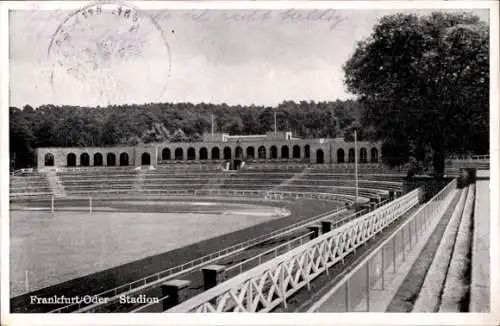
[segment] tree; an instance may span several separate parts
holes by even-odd
[[[10,121],[9,127],[10,135],[10,152],[11,156],[14,160],[13,169],[17,168],[32,167],[34,158],[34,151],[32,145],[34,140],[34,136],[29,122],[23,114],[23,112],[16,108],[12,107],[9,109]]]
[[[484,152],[488,147],[489,102],[489,36],[487,26],[476,17],[468,14],[433,13],[427,16],[419,16],[411,14],[397,14],[383,17],[375,27],[371,36],[358,44],[354,54],[343,67],[349,91],[357,95],[364,108],[362,124],[375,127],[374,137],[389,143],[386,148],[398,148],[402,144],[417,144],[420,149],[429,146],[432,150],[434,172],[440,175],[444,170],[444,159],[446,154],[467,151]],[[474,142],[473,139],[482,139],[481,143]],[[401,153],[408,159],[408,153]]]
[[[34,149],[39,147],[92,146],[131,146],[143,143],[155,143],[169,140],[174,142],[202,140],[202,133],[211,131],[211,113],[215,118],[215,132],[228,132],[232,134],[263,134],[274,130],[274,110],[277,109],[278,127],[279,131],[290,130],[300,137],[334,137],[345,134],[349,136],[353,122],[359,120],[360,105],[354,100],[329,102],[286,101],[274,107],[236,105],[200,103],[159,103],[135,105],[112,105],[105,107],[90,107],[43,105],[35,109],[29,105],[19,108],[10,108],[10,152],[16,168],[32,166],[36,159]],[[367,129],[365,127],[358,135],[360,140]]]
[[[189,140],[186,136],[183,130],[182,129],[178,129],[173,135],[170,139],[171,142],[185,142]]]
[[[258,118],[259,123],[261,127],[264,132],[274,131],[274,109],[270,107],[266,107],[261,113]]]

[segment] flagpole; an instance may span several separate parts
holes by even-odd
[[[357,132],[358,131],[354,130],[354,137],[355,155],[355,204],[357,207],[358,199],[358,163],[357,140]]]
[[[276,107],[274,110],[274,125],[275,137],[277,134],[277,122]]]
[[[211,119],[211,131],[212,143],[214,140],[214,116],[212,112]]]

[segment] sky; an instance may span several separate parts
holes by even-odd
[[[43,104],[95,106],[99,105],[161,102],[226,103],[230,105],[275,105],[285,100],[321,101],[352,98],[343,83],[344,76],[342,66],[353,53],[357,43],[371,34],[373,27],[382,16],[402,11],[376,10],[303,10],[291,9],[287,10],[209,10],[151,10],[131,11],[130,16],[112,14],[107,10],[103,13],[84,16],[81,11],[72,16],[73,11],[12,11],[10,17],[10,106],[21,107],[29,103],[33,108]],[[484,20],[488,20],[488,11],[474,11]],[[111,5],[105,9],[116,9]]]

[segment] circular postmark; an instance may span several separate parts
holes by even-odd
[[[144,12],[129,4],[114,2],[101,2],[88,5],[72,13],[60,24],[50,40],[48,55],[51,65],[50,82],[54,95],[59,102],[71,101],[75,99],[83,99],[86,103],[101,104],[148,103],[160,99],[166,89],[171,67],[170,49],[165,34],[155,19]]]

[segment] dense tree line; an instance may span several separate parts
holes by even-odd
[[[477,17],[469,14],[434,13],[426,16],[411,14],[398,14],[383,17],[373,30],[372,35],[358,44],[355,52],[344,67],[348,89],[357,96],[363,108],[362,122],[367,130],[372,130],[371,137],[384,141],[383,152],[396,154],[391,156],[397,158],[392,164],[404,163],[412,158],[416,161],[432,161],[434,170],[438,175],[444,171],[445,156],[455,153],[488,153],[489,145],[489,37],[488,26]]]
[[[46,105],[39,107],[10,108],[10,153],[16,168],[34,165],[34,149],[40,147],[136,145],[140,143],[194,141],[199,140],[202,134],[211,130],[211,115],[215,115],[215,131],[233,134],[261,134],[274,129],[274,110],[277,111],[278,129],[291,131],[301,138],[343,137],[352,141],[353,130],[357,129],[359,139],[383,141],[382,154],[387,164],[398,165],[409,163],[422,165],[431,164],[437,174],[443,173],[445,157],[450,154],[487,154],[489,149],[489,27],[471,14],[434,13],[429,15],[401,14],[385,16],[374,27],[372,35],[358,43],[354,53],[344,66],[346,84],[349,91],[357,96],[356,100],[326,102],[286,101],[275,107],[257,106],[231,106],[224,104],[164,103],[90,108]]]
[[[200,140],[202,134],[211,131],[211,118],[214,114],[214,131],[244,135],[253,134],[261,134],[274,130],[274,110],[276,110],[278,130],[287,130],[302,138],[342,137],[346,133],[352,133],[353,124],[361,116],[359,104],[353,100],[329,102],[300,102],[286,101],[274,107],[258,106],[231,106],[224,104],[159,103],[153,104],[100,107],[84,107],[44,105],[35,109],[27,104],[23,109],[10,107],[10,154],[15,168],[34,166],[34,150],[39,147],[75,147],[133,145],[168,141],[175,142]]]

